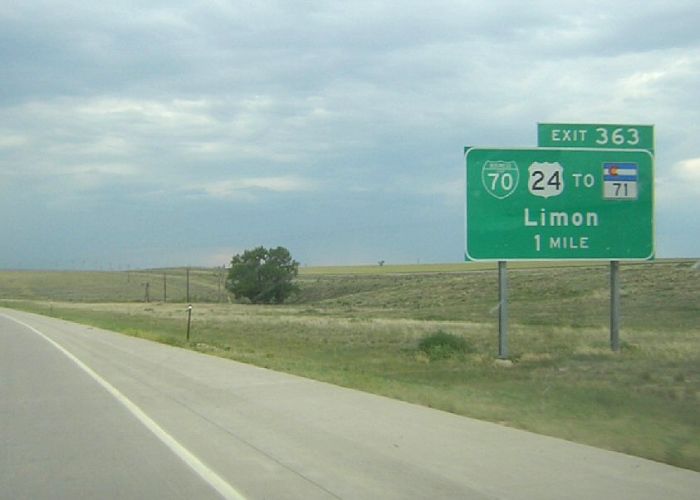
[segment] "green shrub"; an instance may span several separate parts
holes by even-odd
[[[474,351],[473,346],[463,337],[440,330],[421,339],[418,345],[419,350],[427,355],[430,360],[437,360],[444,359]]]

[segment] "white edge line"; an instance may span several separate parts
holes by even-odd
[[[51,344],[91,377],[108,392],[130,412],[149,430],[207,483],[226,499],[237,500],[245,500],[244,496],[219,475],[208,467],[198,458],[161,427],[133,402],[69,351],[40,331],[27,323],[0,312],[0,315],[13,321],[32,331]]]

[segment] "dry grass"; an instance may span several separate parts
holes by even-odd
[[[574,267],[519,266],[511,269],[511,368],[493,364],[497,349],[495,269],[481,268],[471,271],[386,272],[385,265],[380,273],[305,273],[300,281],[302,291],[293,304],[282,306],[246,306],[234,304],[194,303],[191,345],[184,343],[186,315],[184,304],[124,302],[81,303],[39,300],[5,303],[251,363],[385,395],[449,411],[700,470],[700,274],[689,260],[622,266],[623,294],[622,353],[611,353],[608,343],[608,270],[606,264],[580,264]],[[420,338],[440,330],[467,338],[474,351],[435,362],[417,349]],[[36,284],[23,287],[19,276],[13,287],[36,294]],[[212,289],[211,275],[201,272],[202,289]],[[0,296],[12,293],[0,272]],[[110,292],[91,290],[81,292],[90,296],[107,297]],[[71,297],[80,296],[80,290],[70,289]],[[61,294],[52,287],[50,298]]]

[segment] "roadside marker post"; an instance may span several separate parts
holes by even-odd
[[[191,304],[190,304],[187,309],[188,315],[187,320],[187,324],[186,339],[188,343],[190,340],[191,317],[193,308]]]

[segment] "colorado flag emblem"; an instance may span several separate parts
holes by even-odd
[[[603,166],[604,199],[625,199],[632,200],[637,199],[638,189],[638,166],[636,163],[622,162],[605,162]]]

